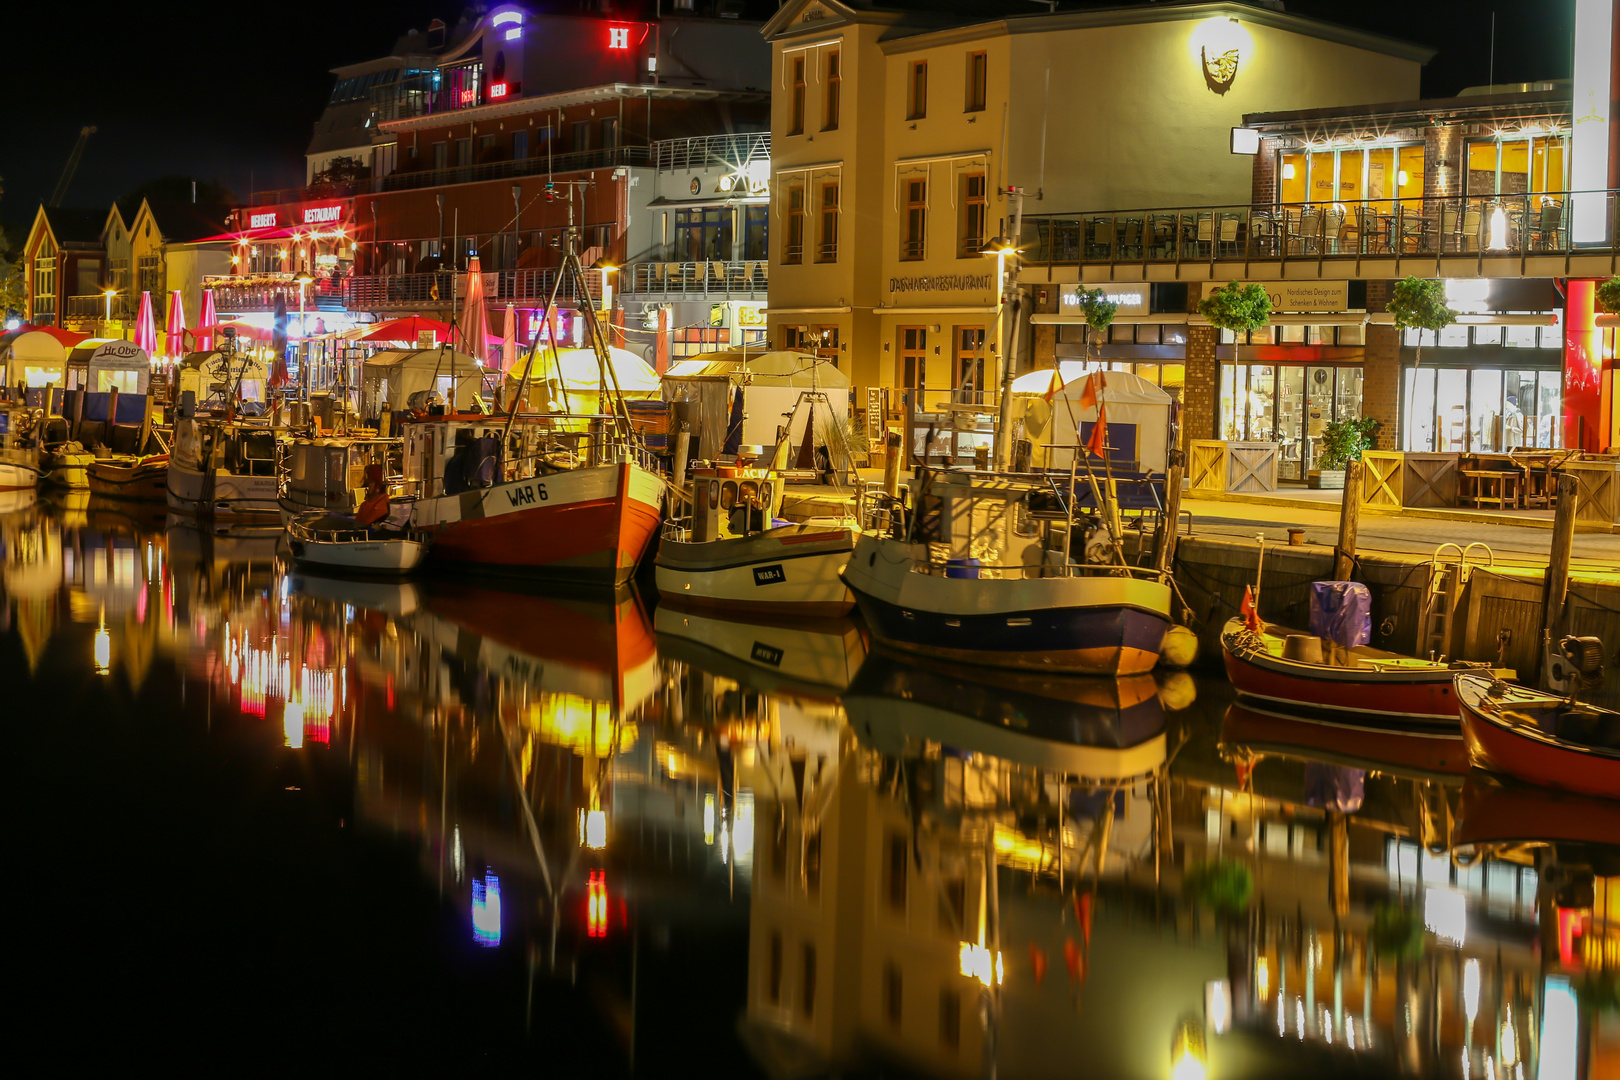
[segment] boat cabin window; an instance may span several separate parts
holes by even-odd
[[[707,481],[709,496],[709,505],[711,509],[718,508],[720,499],[720,486],[718,481]]]
[[[758,493],[758,484],[752,480],[742,482],[739,486],[740,497],[748,506],[759,506]]]
[[[727,480],[720,487],[720,507],[729,510],[736,504],[738,487],[735,481]]]

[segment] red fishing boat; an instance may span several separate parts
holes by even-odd
[[[1455,676],[1455,690],[1470,758],[1475,767],[1546,787],[1605,798],[1620,799],[1620,713],[1472,673]]]
[[[606,434],[611,417],[525,415],[509,418],[475,413],[405,421],[406,481],[420,492],[413,506],[411,524],[432,534],[431,562],[555,578],[620,583],[629,579],[656,533],[661,517],[665,484],[640,446]],[[592,421],[588,434],[567,430],[583,421]]]
[[[1421,724],[1453,726],[1459,717],[1452,682],[1460,669],[1495,674],[1489,665],[1450,661],[1427,661],[1365,646],[1343,647],[1301,632],[1266,624],[1256,633],[1237,617],[1229,621],[1220,636],[1227,675],[1241,697],[1272,703],[1296,710],[1329,710],[1340,713],[1362,714]]]
[[[1425,730],[1417,731],[1378,725],[1348,717],[1296,716],[1251,704],[1235,703],[1228,708],[1222,724],[1221,741],[1241,745],[1258,752],[1286,754],[1336,764],[1420,777],[1459,776],[1468,773],[1469,761],[1461,734],[1455,731]]]

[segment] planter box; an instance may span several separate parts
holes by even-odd
[[[1228,493],[1263,494],[1275,491],[1277,486],[1277,462],[1278,444],[1274,442],[1230,442],[1218,440],[1193,440],[1189,446],[1189,473],[1192,490]]]
[[[1342,490],[1345,484],[1346,470],[1311,470],[1307,475],[1307,488],[1322,490]]]
[[[1361,505],[1370,508],[1396,509],[1404,507],[1456,507],[1459,454],[1366,450],[1362,455],[1363,467]]]

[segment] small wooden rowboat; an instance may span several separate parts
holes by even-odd
[[[407,573],[416,568],[429,553],[429,535],[417,529],[376,527],[369,528],[331,516],[321,510],[298,515],[287,527],[290,548],[295,560],[302,566],[355,573],[396,575]]]
[[[1466,775],[1470,766],[1461,733],[1436,729],[1411,730],[1405,727],[1374,724],[1369,718],[1317,715],[1299,716],[1248,703],[1232,703],[1225,714],[1221,731],[1222,741],[1262,753],[1275,754],[1426,779]]]
[[[1463,732],[1473,766],[1549,788],[1620,800],[1620,713],[1470,673],[1455,676],[1455,694],[1460,707]]]
[[[1364,646],[1346,648],[1269,624],[1258,634],[1248,629],[1242,619],[1231,619],[1222,632],[1221,640],[1227,676],[1241,697],[1286,706],[1292,711],[1331,710],[1338,713],[1371,714],[1390,720],[1450,726],[1457,722],[1457,708],[1452,683],[1459,670],[1475,670],[1494,675],[1488,665],[1422,660]],[[1289,648],[1290,639],[1316,646],[1304,651]]]
[[[93,461],[87,468],[89,487],[93,494],[114,499],[165,502],[167,497],[168,454],[141,457],[121,456]]]

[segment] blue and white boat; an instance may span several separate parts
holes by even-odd
[[[1052,476],[921,470],[911,483],[909,516],[885,535],[869,531],[860,537],[843,575],[875,639],[892,648],[951,661],[1009,669],[1110,676],[1144,673],[1155,667],[1171,617],[1171,588],[1160,572],[1123,565],[1102,515],[1082,516]]]

